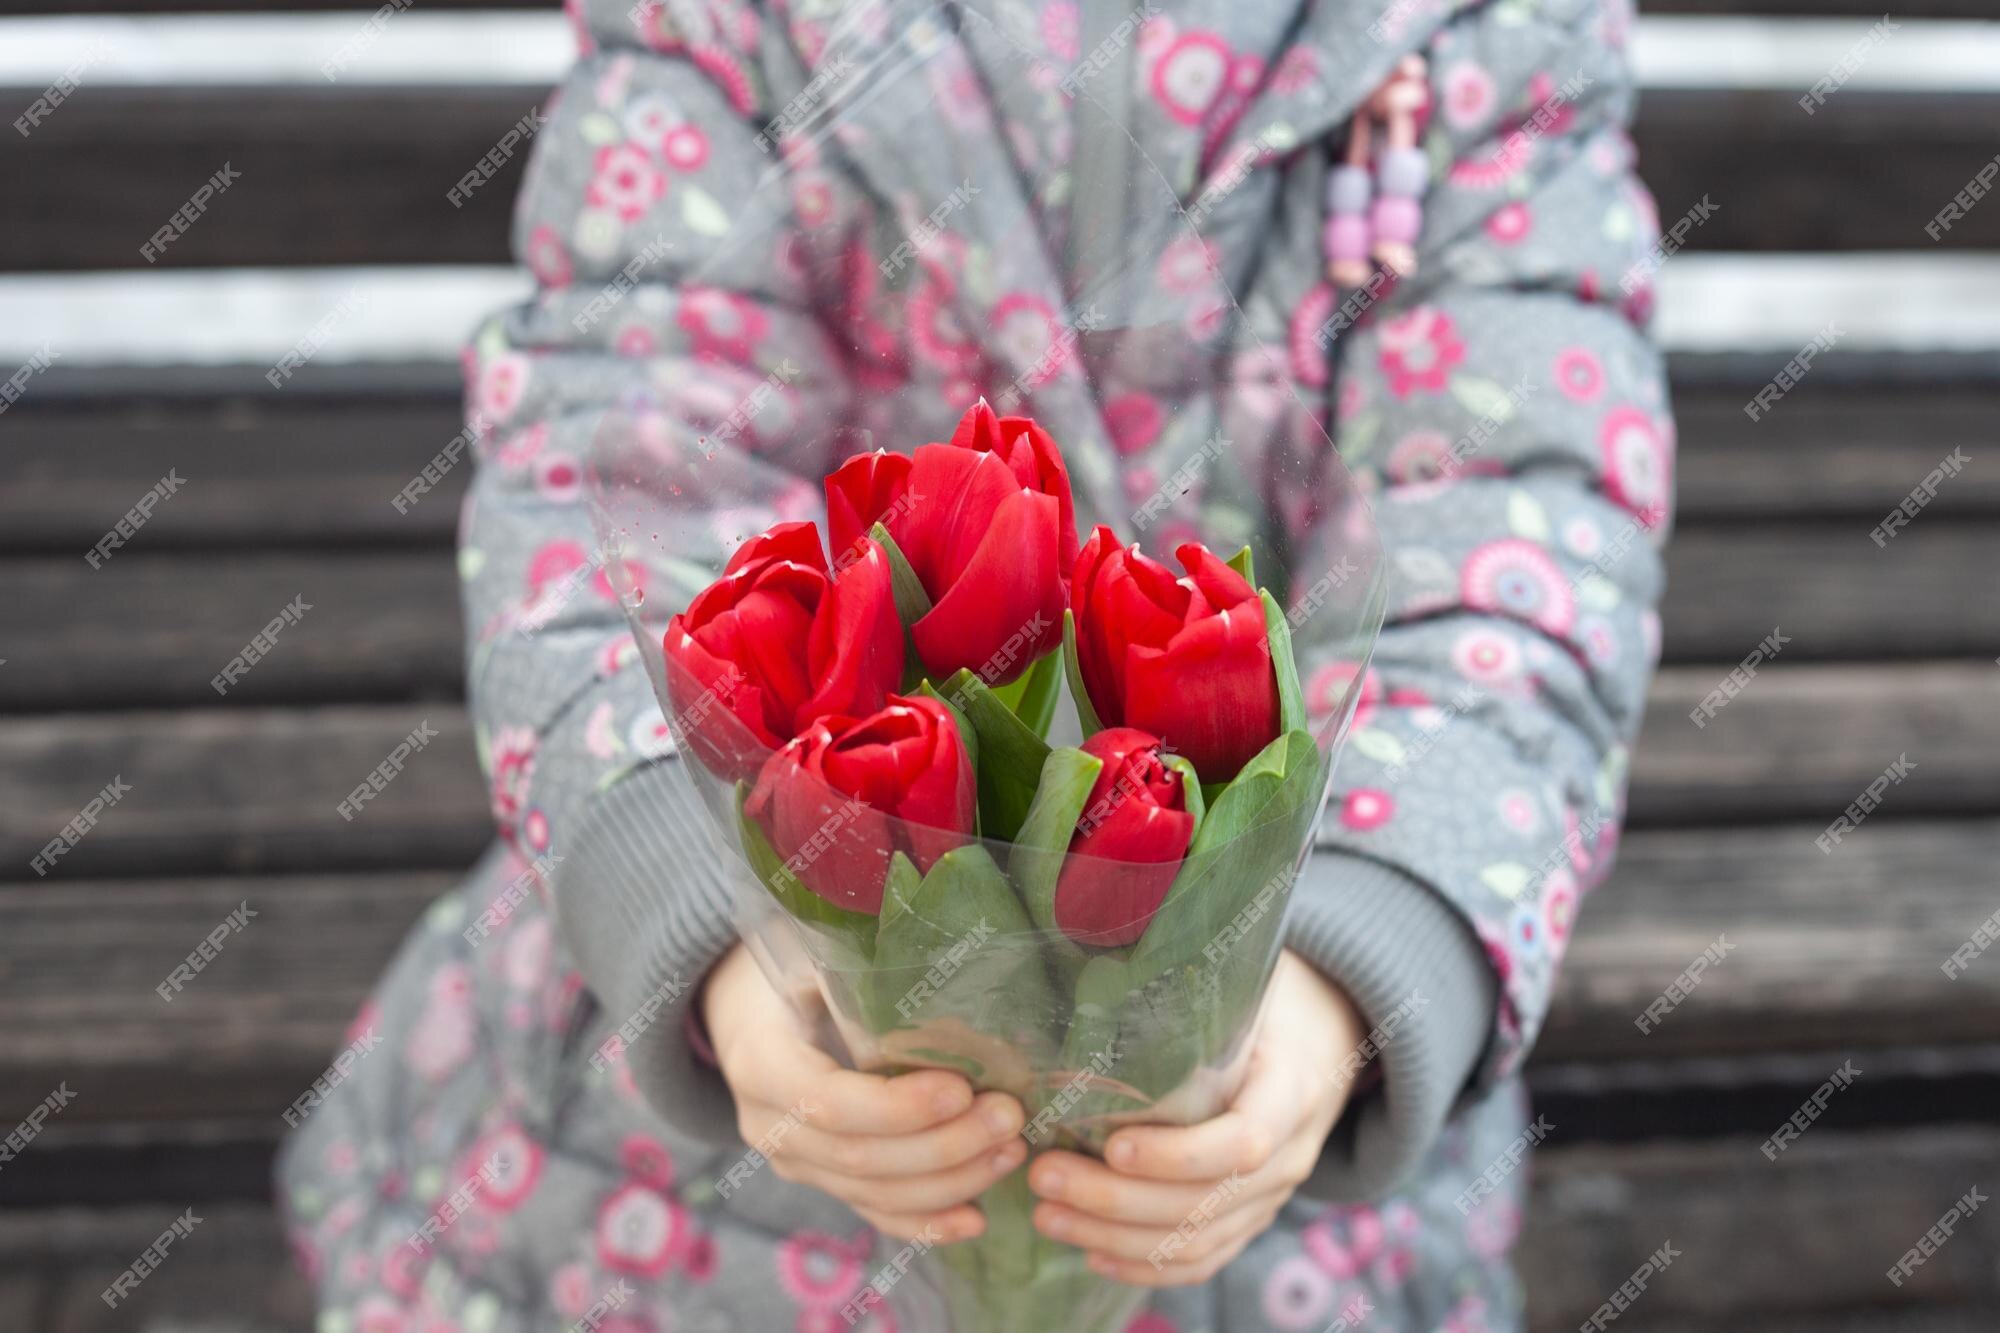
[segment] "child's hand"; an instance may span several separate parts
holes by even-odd
[[[783,1179],[806,1184],[842,1200],[878,1230],[907,1241],[928,1233],[933,1244],[968,1239],[984,1230],[984,1217],[969,1201],[1020,1165],[1026,1154],[1022,1108],[1014,1098],[997,1092],[974,1096],[967,1079],[946,1071],[924,1071],[888,1079],[847,1070],[808,1042],[792,1010],[765,979],[746,949],[739,944],[718,964],[706,982],[702,999],[706,1023],[722,1072],[736,1102],[739,1134],[769,1159],[770,1170]]]
[[[1043,1235],[1087,1250],[1092,1269],[1116,1280],[1145,1287],[1204,1283],[1270,1226],[1297,1186],[1308,1177],[1347,1099],[1350,1081],[1336,1074],[1363,1038],[1362,1018],[1344,994],[1308,964],[1287,951],[1279,959],[1271,998],[1245,1084],[1230,1110],[1208,1122],[1187,1128],[1133,1127],[1112,1135],[1104,1163],[1066,1150],[1043,1153],[1029,1170],[1030,1185],[1040,1197],[1034,1221]]]

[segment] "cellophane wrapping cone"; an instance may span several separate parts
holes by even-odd
[[[1110,99],[1020,53],[1004,16],[982,8],[883,4],[831,26],[818,66],[845,70],[770,128],[771,167],[718,250],[676,275],[673,309],[636,305],[616,317],[667,324],[730,314],[716,292],[757,286],[760,308],[787,312],[761,339],[699,339],[686,359],[654,367],[601,422],[586,473],[603,568],[623,604],[676,746],[675,763],[710,815],[742,939],[829,1052],[860,1070],[950,1069],[1021,1100],[1031,1152],[1058,1147],[1096,1154],[1119,1125],[1197,1123],[1225,1110],[1241,1085],[1283,935],[1285,908],[1317,823],[1382,613],[1381,555],[1371,517],[1326,434],[1326,389],[1291,372],[1284,311],[1239,308],[1203,229],[1288,146],[1247,138],[1222,144],[1191,178],[1167,181],[1137,149]],[[997,688],[912,670],[903,690],[945,702],[976,769],[976,827],[952,833],[865,809],[853,797],[794,774],[786,809],[818,814],[815,836],[777,847],[760,781],[774,750],[661,648],[669,620],[716,579],[740,544],[782,521],[826,522],[819,480],[848,457],[947,439],[965,409],[982,396],[1000,413],[1035,418],[1064,452],[1080,530],[1100,521],[1160,559],[1190,540],[1239,560],[1268,601],[1291,692],[1278,734],[1236,775],[1187,774],[1196,832],[1161,899],[1158,865],[1081,858],[1069,848],[1088,784],[1076,761],[1089,710],[1061,648]],[[1146,1294],[1090,1273],[1080,1252],[1035,1232],[1025,1167],[981,1196],[985,1234],[955,1246],[882,1240],[875,1270],[843,1311],[858,1328],[893,1306],[901,1329],[1116,1332]],[[1052,172],[1021,164],[983,111],[987,99],[1033,99],[1060,121],[1070,155]],[[1105,943],[1064,932],[1053,903],[1076,875],[1116,901],[1158,901]],[[838,229],[816,224],[827,185],[870,198]],[[814,892],[836,861],[845,880],[868,880],[868,911]]]

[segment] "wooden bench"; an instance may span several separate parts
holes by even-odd
[[[444,346],[412,362],[318,361],[278,395],[254,365],[67,359],[0,421],[0,1131],[66,1081],[77,1101],[0,1174],[0,1327],[46,1330],[306,1328],[311,1301],[286,1261],[267,1198],[279,1112],[325,1065],[348,1019],[409,924],[483,848],[492,828],[465,721],[451,538],[463,469],[405,517],[387,501],[460,427],[456,370]],[[1631,822],[1615,878],[1589,901],[1530,1078],[1551,1123],[1522,1252],[1536,1328],[1575,1328],[1665,1240],[1683,1252],[1628,1319],[1654,1329],[1960,1331],[2000,1326],[2000,1222],[1984,1211],[1899,1289],[1883,1273],[1970,1186],[2000,1186],[2000,955],[1948,978],[1940,966],[2000,905],[2000,469],[1972,465],[1884,550],[1867,533],[1953,447],[1985,453],[2000,415],[2000,345],[1873,344],[1864,329],[1759,423],[1741,408],[1798,344],[1706,337],[1671,356],[1682,442],[1679,529],[1670,552],[1665,654],[1634,770]],[[226,150],[244,191],[172,250],[164,267],[402,265],[415,285],[447,265],[501,265],[515,167],[456,214],[440,194],[543,90],[519,86],[156,86],[87,86],[31,137],[0,139],[0,323],[24,272],[134,270],[140,221],[169,213]],[[1973,274],[2000,248],[2000,204],[1977,210],[1933,246],[1922,225],[1999,148],[2000,92],[1845,88],[1809,120],[1777,85],[1649,91],[1636,137],[1666,218],[1710,193],[1723,209],[1663,271],[1668,287],[1723,254],[1912,251]],[[194,1242],[113,1313],[95,1295],[183,1207],[206,1219]],[[352,826],[334,812],[356,776],[423,719],[441,738]],[[314,606],[306,626],[220,700],[208,680],[278,608],[302,593]],[[171,465],[191,482],[101,571],[79,557]],[[133,792],[43,880],[26,863],[113,773]],[[195,942],[245,900],[259,916],[169,1007],[150,993]],[[1899,753],[1917,765],[1863,830],[1827,857],[1813,839]],[[1757,1147],[1848,1057],[1864,1074],[1776,1164]],[[1792,642],[1701,730],[1686,715],[1775,626]],[[1651,1036],[1633,1020],[1718,935],[1735,949]],[[1850,0],[1763,0],[1771,14],[1847,17],[1847,45],[1880,14]],[[1931,19],[1985,18],[1976,0],[1926,0]],[[121,0],[65,11],[173,12],[187,5]],[[1729,5],[1677,0],[1658,14],[1715,14]],[[0,0],[0,16],[54,12],[34,0]],[[427,11],[542,6],[428,2]],[[40,90],[0,87],[0,106]]]

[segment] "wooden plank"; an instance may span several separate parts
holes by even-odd
[[[470,464],[453,468],[440,488],[399,514],[389,500],[458,433],[462,423],[453,368],[439,366],[432,386],[391,394],[380,383],[356,382],[350,391],[271,396],[252,373],[240,387],[186,385],[192,396],[168,397],[156,386],[97,381],[75,398],[26,397],[8,412],[9,453],[0,470],[0,550],[80,556],[171,464],[189,483],[148,522],[142,549],[279,544],[398,546],[449,542]],[[1892,377],[1849,384],[1816,376],[1787,398],[1781,411],[1753,423],[1741,409],[1759,383],[1724,385],[1707,366],[1679,362],[1674,401],[1679,422],[1678,515],[1683,524],[1716,518],[1866,518],[1870,526],[1955,447],[1975,452],[1987,445],[2000,403],[2000,387],[1972,380],[1902,385]],[[1925,517],[2000,515],[2000,470],[1969,466],[1937,493]]]
[[[242,178],[159,262],[163,266],[501,262],[508,257],[508,216],[524,153],[456,210],[445,193],[547,90],[497,87],[97,88],[67,104],[31,136],[0,140],[0,174],[39,181],[41,189],[0,194],[0,267],[63,270],[145,267],[139,246],[226,157]],[[2000,97],[1845,90],[1808,119],[1787,90],[1653,90],[1646,96],[1635,132],[1643,170],[1669,223],[1708,195],[1719,210],[1687,236],[1693,250],[1982,249],[2000,244],[2000,218],[1977,208],[1935,240],[1923,231],[1939,209],[1993,154],[1989,132]]]
[[[458,705],[389,706],[147,712],[29,717],[0,722],[0,807],[11,813],[0,833],[0,878],[34,880],[29,861],[115,776],[131,788],[50,871],[51,883],[103,874],[253,873],[368,868],[456,867],[468,864],[493,835],[486,790],[475,761],[469,722]],[[343,819],[337,808],[403,740],[426,723],[437,733],[352,820]]]
[[[1949,978],[1941,966],[2000,905],[2000,820],[1924,821],[1866,827],[1828,856],[1813,844],[1821,825],[1638,832],[1624,841],[1612,879],[1589,897],[1563,964],[1560,993],[1536,1049],[1538,1061],[1656,1060],[1677,1056],[1901,1046],[1921,1032],[1924,1045],[2000,1041],[2000,953]],[[1731,947],[1685,1002],[1641,1033],[1634,1020],[1721,935]]]
[[[0,960],[7,987],[0,1003],[0,1104],[24,1113],[64,1082],[76,1098],[59,1116],[63,1127],[109,1118],[236,1115],[267,1118],[271,1123],[326,1068],[359,1004],[423,908],[457,880],[451,873],[368,876],[228,877],[200,881],[142,880],[9,888],[0,898],[0,916],[7,924]],[[226,938],[212,959],[167,1002],[155,991],[211,931],[245,907],[256,914]]]
[[[0,688],[0,704],[31,709],[271,703],[448,699],[459,697],[463,665],[457,578],[448,550],[406,555],[260,553],[247,561],[235,553],[148,555],[115,550],[110,561],[94,571],[81,559],[0,561],[18,619],[9,664],[21,669]],[[266,652],[216,689],[214,682],[254,638],[274,622],[280,625]]]
[[[114,1310],[99,1295],[190,1204],[167,1201],[129,1204],[115,1209],[58,1208],[0,1212],[0,1281],[29,1289],[40,1313],[34,1322],[8,1322],[7,1327],[44,1333],[129,1333],[137,1328],[168,1333],[302,1333],[314,1325],[311,1289],[292,1260],[279,1224],[269,1204],[204,1205],[195,1210],[201,1221]]]
[[[1956,1199],[2000,1169],[2000,1133],[1986,1127],[1862,1134],[1808,1133],[1774,1165],[1758,1156],[1755,1139],[1606,1147],[1551,1147],[1534,1158],[1533,1199],[1517,1255],[1536,1333],[1573,1330],[1667,1240],[1679,1252],[1620,1323],[1677,1333],[1963,1333],[1989,1329],[2000,1306],[2000,1271],[1991,1262],[2000,1233],[1993,1209],[1982,1207],[1900,1288],[1889,1285],[1885,1272]],[[139,1326],[226,1331],[304,1328],[310,1324],[310,1292],[289,1261],[277,1221],[268,1204],[204,1204],[194,1236],[116,1312],[108,1311],[96,1295],[179,1211],[163,1204],[0,1212],[0,1284],[30,1289],[53,1313],[44,1323],[9,1325],[74,1333],[119,1333]]]
[[[2000,954],[1952,979],[1939,966],[1999,905],[2000,820],[1872,826],[1830,859],[1813,849],[1810,827],[1638,831],[1626,839],[1614,879],[1590,899],[1565,963],[1559,995],[1535,1056],[1539,1068],[1630,1064],[1794,1054],[1784,1071],[1759,1063],[1718,1080],[1725,1085],[1779,1084],[1735,1103],[1781,1119],[1804,1093],[1838,1054],[1907,1044],[1917,1032],[1926,1047],[2000,1048]],[[0,1112],[22,1114],[65,1080],[78,1096],[61,1118],[62,1129],[140,1116],[275,1117],[319,1071],[416,915],[456,881],[452,873],[78,881],[6,888],[0,905]],[[1643,1035],[1633,1021],[1719,935],[1734,946],[1687,1000]],[[154,990],[215,925],[246,904],[257,913],[168,1004]],[[1628,1073],[1592,1085],[1572,1069],[1551,1086],[1600,1101],[1651,1095]],[[1870,1058],[1862,1065],[1880,1078],[1934,1078],[1943,1073],[1934,1055],[1895,1074]],[[1982,1066],[1961,1064],[1958,1072],[1988,1080]],[[89,1141],[68,1149],[88,1159]]]
[[[0,687],[0,710],[40,710],[293,703],[450,699],[460,696],[463,669],[459,585],[449,550],[437,545],[401,553],[186,551],[173,546],[189,539],[180,504],[202,492],[195,473],[186,473],[187,487],[160,507],[140,535],[93,571],[78,548],[64,556],[0,559],[0,575],[15,610]],[[1681,528],[1668,548],[1665,657],[1670,663],[1736,663],[1776,628],[1791,638],[1780,655],[1788,661],[1993,656],[2000,651],[2000,599],[1963,597],[1961,580],[1971,571],[2000,568],[2000,523],[1962,523],[1929,513],[1878,548],[1868,531],[1922,472],[1900,475],[1872,515],[1835,522],[1775,525],[1743,519]],[[211,682],[261,629],[298,598],[309,608],[279,634],[272,650],[218,695]],[[115,517],[136,493],[98,491],[97,506]],[[311,504],[310,483],[295,490],[294,505]],[[117,627],[117,652],[106,652],[106,626]],[[427,496],[442,512],[450,497]]]
[[[0,879],[34,880],[29,861],[115,775],[133,788],[54,867],[58,881],[104,875],[243,873],[466,864],[491,835],[485,786],[473,761],[469,724],[460,708],[442,703],[53,715],[0,720],[0,807],[11,814],[0,830]],[[1724,674],[1715,666],[1668,668],[1658,676],[1635,763],[1630,820],[1640,826],[1791,821],[1822,828],[1901,754],[1917,766],[1886,798],[1881,820],[2000,812],[2000,773],[1990,758],[2000,747],[2000,675],[1989,664],[1858,667],[1784,664],[1782,657],[1699,730],[1686,717]],[[383,793],[347,822],[335,809],[408,733],[426,719],[438,733]]]
[[[1765,1320],[1788,1315],[1810,1329],[1841,1326],[1821,1319],[1877,1312],[1885,1319],[1932,1310],[1946,1315],[2000,1307],[2000,1211],[1985,1205],[1959,1224],[1958,1233],[1898,1288],[1885,1272],[1975,1184],[1988,1191],[2000,1168],[2000,1130],[1989,1127],[1866,1134],[1807,1132],[1773,1163],[1759,1154],[1759,1138],[1544,1151],[1535,1161],[1535,1194],[1521,1251],[1533,1329],[1574,1330],[1662,1244],[1671,1241],[1681,1254],[1657,1274],[1624,1320],[1642,1328],[1679,1326],[1769,1328]]]

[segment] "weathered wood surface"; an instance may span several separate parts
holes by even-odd
[[[1535,1059],[1542,1066],[1802,1053],[1800,1068],[1817,1079],[1826,1060],[1871,1047],[2000,1044],[2000,952],[1948,978],[1940,965],[2000,904],[2000,820],[1883,822],[1825,858],[1812,844],[1812,827],[1640,831],[1627,838],[1614,879],[1587,901]],[[457,878],[441,872],[75,881],[0,889],[0,1114],[29,1108],[65,1079],[79,1095],[64,1124],[148,1116],[275,1116],[322,1070],[356,1009],[415,918]],[[1633,1021],[1718,936],[1732,946],[1690,997],[1644,1035]],[[154,990],[229,913],[246,905],[256,913],[168,1003]]]
[[[1619,1325],[1684,1333],[1972,1333],[1989,1329],[2000,1306],[2000,1215],[1984,1207],[1899,1289],[1884,1273],[1965,1190],[2000,1173],[2000,1133],[1989,1127],[1849,1135],[1824,1130],[1807,1134],[1775,1163],[1764,1161],[1753,1139],[1547,1149],[1535,1160],[1533,1199],[1519,1256],[1536,1333],[1574,1329],[1655,1250],[1670,1241],[1678,1252]],[[125,1333],[132,1328],[173,1329],[178,1333],[277,1333],[309,1326],[307,1285],[292,1267],[270,1208],[250,1203],[206,1203],[196,1208],[201,1224],[121,1310],[109,1311],[96,1294],[188,1204],[168,1201],[108,1209],[38,1209],[0,1213],[0,1315],[9,1327],[48,1333]]]
[[[527,153],[520,153],[457,208],[446,193],[549,90],[524,87],[389,87],[340,84],[283,88],[97,87],[67,103],[30,136],[0,140],[0,173],[38,186],[0,194],[0,268],[93,269],[145,267],[146,219],[166,219],[226,158],[242,179],[157,261],[162,266],[500,262],[507,257],[509,211]],[[1976,208],[1934,241],[1924,230],[1939,208],[1993,155],[1990,131],[2000,99],[1989,95],[1844,91],[1807,118],[1796,105],[1800,89],[1649,91],[1634,129],[1642,170],[1669,224],[1706,196],[1718,209],[1686,237],[1690,250],[1787,251],[1989,248],[2000,242],[2000,218]]]
[[[390,502],[462,428],[454,368],[436,366],[421,387],[388,394],[377,376],[359,378],[345,390],[271,395],[253,370],[210,393],[169,399],[137,380],[99,380],[86,400],[29,395],[9,410],[6,484],[0,487],[0,551],[81,556],[171,465],[187,484],[155,511],[133,552],[271,544],[382,548],[449,543],[470,464],[462,460],[436,489],[399,512]],[[1677,513],[1683,525],[1719,519],[1865,519],[1863,535],[1953,450],[1985,448],[2000,407],[2000,384],[1959,381],[1901,384],[1888,374],[1856,384],[1815,377],[1786,399],[1781,411],[1752,423],[1741,410],[1753,389],[1721,384],[1713,364],[1676,358],[1674,382],[1680,441]],[[1924,519],[2000,515],[2000,470],[1968,466],[1937,491]]]

